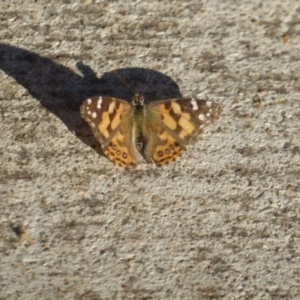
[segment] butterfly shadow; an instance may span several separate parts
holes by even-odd
[[[135,92],[143,93],[145,98],[145,103],[161,99],[176,97],[182,97],[178,85],[169,77],[159,72],[150,69],[138,68],[125,68],[107,72],[99,79],[93,70],[82,62],[78,62],[76,66],[83,76],[66,67],[57,63],[49,57],[43,57],[36,53],[17,47],[6,44],[0,43],[0,69],[9,76],[15,79],[17,83],[21,85],[48,111],[58,117],[67,127],[72,132],[83,142],[91,147],[100,154],[103,155],[100,144],[96,139],[87,123],[80,117],[80,106],[85,99],[96,96],[108,96],[125,99],[130,102]],[[58,58],[53,55],[53,59]]]

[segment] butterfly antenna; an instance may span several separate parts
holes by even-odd
[[[156,73],[149,82],[148,84],[142,93],[143,94],[146,92],[149,87],[149,85],[150,87],[156,77],[159,75]]]
[[[126,86],[133,94],[134,96],[136,93],[136,91],[135,93],[121,76],[120,76],[116,70],[113,70],[113,71],[116,75]],[[147,86],[146,87],[143,92],[140,93],[144,94],[151,85],[156,77],[159,75],[157,74],[155,74],[149,82]]]
[[[113,70],[113,71],[117,77],[121,80],[132,93],[134,96],[135,94],[135,93],[131,88],[126,82],[118,73],[116,70]]]

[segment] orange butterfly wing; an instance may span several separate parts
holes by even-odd
[[[218,119],[221,114],[222,110],[219,104],[208,101],[191,98],[192,99],[175,99],[163,100],[151,103],[147,105],[147,109],[144,126],[143,127],[144,135],[146,138],[146,144],[144,148],[144,155],[147,162],[155,162],[158,167],[174,161],[183,154],[186,148],[185,146],[193,137],[202,132],[203,129],[211,123]]]
[[[101,144],[104,153],[109,159],[118,165],[127,168],[135,167],[137,163],[137,151],[135,145],[133,118],[131,105],[125,101],[121,99],[110,97],[94,97],[96,98],[91,98],[84,101],[81,107],[81,115],[84,120],[88,122],[94,133],[97,139]]]

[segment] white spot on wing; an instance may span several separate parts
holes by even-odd
[[[97,117],[97,113],[95,112],[92,113],[92,118],[96,118]]]
[[[198,110],[198,106],[197,101],[193,98],[192,97],[191,103],[193,107],[193,110]]]
[[[87,99],[87,103],[90,105],[92,103],[92,99],[88,98],[90,99]]]
[[[205,121],[206,119],[206,118],[203,114],[199,114],[198,118],[202,121]]]
[[[212,102],[211,101],[207,101],[206,104],[209,108],[210,107],[212,106]]]
[[[97,109],[101,109],[102,101],[102,97],[99,97],[97,103]]]

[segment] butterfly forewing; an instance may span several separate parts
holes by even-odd
[[[133,114],[132,112],[131,105],[125,101],[121,99],[110,97],[96,97],[85,100],[81,107],[81,115],[84,120],[88,122],[94,133],[97,139],[100,143],[104,152],[107,157],[118,165],[128,168],[136,166],[137,160],[137,151],[134,142],[133,132],[134,124]]]

